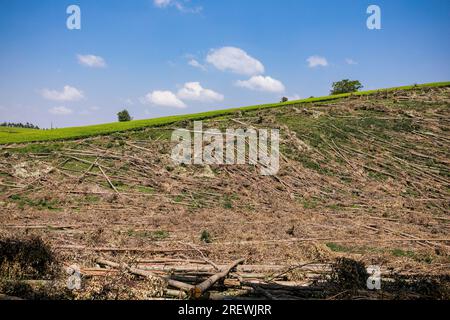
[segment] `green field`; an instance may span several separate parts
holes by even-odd
[[[37,129],[19,128],[14,127],[10,127],[0,126],[0,135],[4,135],[20,133],[30,132],[35,131],[33,132],[38,132],[41,130]]]
[[[7,141],[11,139],[16,135],[29,134],[39,134],[41,130],[36,129],[18,128],[12,127],[8,127],[0,126],[0,140],[2,141],[5,139]]]
[[[408,90],[429,87],[439,87],[450,86],[450,82],[438,82],[425,84],[359,92],[351,94],[344,94],[306,99],[281,103],[268,104],[212,111],[194,114],[173,116],[142,120],[137,120],[128,122],[103,124],[90,126],[65,128],[49,130],[41,130],[0,127],[0,144],[23,143],[83,138],[92,136],[109,134],[115,132],[141,129],[147,127],[153,127],[171,124],[179,121],[188,120],[199,120],[231,114],[238,111],[250,111],[258,109],[270,108],[274,108],[305,103],[327,101],[347,97],[351,95],[368,95],[384,91]]]

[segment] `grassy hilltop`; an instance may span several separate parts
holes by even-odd
[[[143,120],[137,120],[128,122],[103,124],[89,126],[65,128],[50,130],[27,130],[29,129],[17,130],[5,129],[0,127],[0,144],[19,143],[72,139],[109,134],[115,132],[134,130],[149,127],[153,127],[165,125],[185,120],[198,120],[227,115],[240,111],[249,111],[270,108],[275,108],[301,104],[321,102],[345,98],[351,95],[361,96],[374,94],[378,92],[382,92],[404,90],[409,90],[417,88],[438,87],[450,86],[450,82],[442,82],[438,83],[432,83],[419,85],[367,91],[359,92],[352,94],[344,94],[313,98],[306,99],[281,103],[259,105],[230,109],[205,112],[196,114],[173,116]]]

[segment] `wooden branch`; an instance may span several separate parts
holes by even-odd
[[[206,258],[202,251],[193,245],[194,244],[179,242],[182,244],[184,244],[188,246],[199,253],[204,261],[212,266],[218,271],[220,271],[220,268],[213,262]]]
[[[76,245],[58,245],[53,248],[63,250],[82,250],[98,252],[134,252],[157,253],[173,253],[188,252],[192,252],[192,249],[166,249],[162,248],[162,249],[135,247],[128,247],[130,248],[122,247],[123,248],[117,247],[113,248],[105,247],[91,247]]]
[[[160,257],[162,258],[144,259],[137,259],[135,263],[145,265],[165,264],[165,265],[174,263],[195,264],[209,264],[203,260],[185,259],[177,258],[179,259]]]
[[[100,165],[97,165],[97,166],[100,170],[103,175],[115,192],[120,195],[120,193],[113,184],[102,168]]]
[[[153,151],[139,146],[133,144],[128,142],[125,142],[126,145],[133,147],[137,149],[151,153],[153,153]]]
[[[239,259],[231,264],[227,267],[222,270],[221,272],[214,275],[194,288],[192,293],[193,297],[198,299],[218,281],[226,277],[234,268],[243,263],[244,263],[245,259]]]
[[[74,229],[78,227],[79,226],[73,225],[63,225],[59,226],[55,225],[4,225],[3,228],[22,229],[48,229],[57,230]]]
[[[329,264],[311,263],[307,263],[300,265],[241,265],[237,266],[234,272],[237,275],[241,277],[251,277],[255,278],[266,277],[269,272],[270,278],[281,278],[285,276],[285,274],[295,270],[312,273],[319,273],[328,272],[330,268]],[[166,272],[183,273],[207,275],[212,275],[216,273],[213,267],[202,263],[195,264],[189,263],[178,265],[169,264],[164,262],[160,263],[144,263],[137,261],[137,268],[144,270],[155,272]],[[219,270],[222,270],[228,266],[219,264],[218,266]]]
[[[98,166],[99,157],[98,159],[98,156],[94,163],[92,163],[88,169],[84,172],[78,180],[80,182],[82,182],[88,173],[90,173],[91,170],[96,166]],[[102,169],[99,166],[100,170]]]
[[[362,243],[371,242],[378,243],[401,242],[422,242],[426,241],[439,242],[450,242],[450,238],[390,238],[362,239],[337,239],[330,237],[325,238],[295,238],[289,239],[267,240],[244,241],[230,242],[215,242],[211,244],[216,246],[223,245],[233,246],[242,245],[269,244],[286,243],[304,242],[327,241],[332,241],[338,243]]]

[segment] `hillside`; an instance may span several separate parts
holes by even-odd
[[[233,114],[237,111],[242,111],[244,112],[269,108],[277,108],[299,104],[329,101],[350,96],[349,94],[336,95],[306,99],[281,103],[258,105],[236,108],[221,110],[217,110],[195,114],[172,116],[118,123],[112,123],[78,127],[65,128],[50,130],[41,130],[37,131],[31,130],[26,130],[6,131],[15,134],[5,134],[5,128],[0,127],[0,144],[20,143],[46,141],[64,140],[111,134],[115,132],[120,132],[132,130],[137,130],[149,127],[154,127],[173,124],[179,121],[188,120],[199,120]],[[420,88],[424,88],[443,87],[450,86],[450,82],[438,82],[432,83],[368,91],[358,92],[351,95],[362,96],[374,94],[378,92],[392,92],[400,90],[410,90]]]
[[[357,296],[377,296],[378,292],[325,289],[310,274],[323,274],[334,260],[343,257],[369,265],[381,265],[384,274],[411,277],[383,291],[383,298],[414,298],[441,297],[448,293],[448,286],[442,289],[440,279],[449,279],[450,139],[450,84],[440,84],[324,98],[193,115],[90,127],[26,133],[0,134],[1,144],[52,139],[86,138],[0,146],[0,236],[31,235],[41,236],[67,265],[78,264],[86,276],[86,287],[79,298],[103,297],[105,286],[117,290],[113,283],[126,283],[130,290],[119,297],[129,299],[150,295],[149,286],[159,294],[173,295],[173,290],[158,291],[158,286],[126,278],[105,268],[99,257],[118,262],[126,262],[179,281],[197,283],[215,271],[214,264],[225,265],[242,257],[246,262],[226,283],[214,288],[215,292],[245,296],[272,297],[276,295],[294,298],[327,298],[342,293],[338,298],[351,298]],[[204,119],[204,128],[280,128],[282,168],[277,176],[261,176],[254,165],[224,166],[175,166],[170,159],[171,149],[170,135],[175,128],[192,128],[192,119]],[[90,137],[94,132],[105,134]]]

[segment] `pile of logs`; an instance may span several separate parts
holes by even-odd
[[[168,285],[164,292],[166,298],[199,299],[233,299],[233,297],[258,296],[268,299],[287,298],[298,298],[308,292],[320,290],[310,286],[311,282],[320,275],[330,272],[329,265],[321,264],[308,264],[295,266],[265,265],[244,265],[245,259],[237,260],[227,265],[219,265],[207,260],[183,260],[162,258],[149,260],[137,260],[132,265],[114,262],[101,258],[96,258],[97,268],[82,268],[81,273],[86,276],[99,277],[125,271],[136,276],[153,280],[162,280]],[[288,274],[294,271],[301,273],[303,281],[289,281]]]

